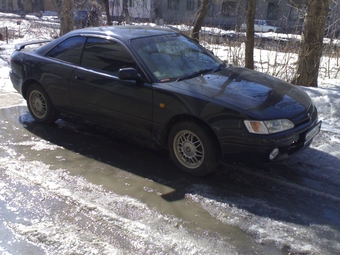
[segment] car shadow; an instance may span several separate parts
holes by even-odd
[[[172,192],[160,195],[164,200],[170,203],[185,198],[188,193],[193,194],[222,203],[228,204],[247,211],[258,216],[306,226],[317,224],[327,225],[340,230],[340,219],[335,215],[340,215],[340,210],[338,206],[340,200],[339,181],[328,177],[326,169],[311,160],[306,161],[306,155],[310,154],[313,158],[323,158],[323,161],[332,161],[336,165],[340,166],[340,160],[327,153],[310,148],[303,156],[297,156],[293,159],[271,164],[249,164],[242,162],[231,162],[221,164],[215,172],[204,177],[191,176],[178,170],[168,156],[166,151],[141,138],[129,135],[121,131],[106,128],[66,116],[51,125],[46,125],[35,122],[28,113],[21,116],[19,120],[23,127],[35,135],[63,148],[103,163],[153,181],[172,188]]]

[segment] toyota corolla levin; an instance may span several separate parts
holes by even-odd
[[[26,47],[30,44],[38,46],[37,42],[30,42],[17,45],[11,57],[10,77],[14,87],[27,101],[28,108],[35,121],[46,123],[53,123],[61,113],[73,115],[99,124],[127,130],[132,135],[144,136],[168,148],[170,156],[179,169],[194,175],[204,175],[215,169],[221,160],[243,158],[265,161],[274,161],[286,158],[308,147],[319,131],[321,124],[318,120],[317,110],[308,95],[298,87],[259,72],[234,66],[227,66],[210,52],[184,35],[169,29],[140,26],[111,26],[76,30],[38,47]]]

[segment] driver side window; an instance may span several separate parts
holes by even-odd
[[[95,70],[104,72],[108,73],[112,75],[118,76],[119,69],[129,67],[137,68],[134,60],[128,51],[120,44],[114,41],[109,40],[100,38],[89,37],[86,42],[84,49],[83,54],[81,61],[81,66]]]

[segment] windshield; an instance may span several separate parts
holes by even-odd
[[[135,49],[145,64],[160,82],[165,82],[181,80],[207,72],[216,70],[224,63],[202,47],[183,35],[177,34],[171,34],[169,35],[165,35],[143,38],[136,39],[132,41],[132,45]]]

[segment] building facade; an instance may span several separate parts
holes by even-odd
[[[161,1],[161,12],[163,20],[167,23],[174,24],[183,24],[192,25],[196,14],[201,4],[202,0],[128,0],[128,4],[129,14],[132,19],[140,19],[154,21],[157,17],[157,2]],[[297,32],[301,31],[305,12],[305,0],[257,0],[256,5],[256,19],[261,19],[269,21],[272,25],[279,26],[286,32]],[[246,14],[246,8],[248,0],[210,0],[208,13],[205,22],[205,26],[217,26],[226,29],[238,29],[241,24],[245,22]],[[329,30],[339,30],[340,24],[339,19],[340,13],[339,0],[333,0],[330,8],[329,19],[327,26]],[[123,4],[123,0],[110,0],[110,8],[113,17],[118,18],[122,12]]]
[[[290,0],[257,0],[256,7],[256,19],[269,20],[274,25],[284,27],[288,29],[291,29],[300,27],[302,23],[304,14],[304,5],[302,4],[303,0],[297,0],[293,2]],[[212,0],[209,5],[209,10],[205,21],[205,25],[210,26],[218,26],[225,29],[237,29],[241,24],[245,22],[246,16],[246,12],[247,0]],[[201,3],[201,0],[163,0],[163,16],[164,20],[175,23],[192,22]]]
[[[201,4],[202,0],[128,0],[128,10],[131,21],[149,21],[154,22],[160,14],[165,23],[172,24],[183,24],[192,25],[196,14]],[[305,12],[305,0],[257,0],[256,5],[256,19],[268,20],[271,25],[280,26],[284,32],[297,32],[301,31]],[[205,26],[216,26],[225,29],[237,29],[245,22],[246,14],[246,8],[248,0],[210,0],[208,13],[205,19]],[[52,0],[1,0],[1,11],[19,11],[23,9],[25,13],[37,12],[46,10],[55,11],[56,7]],[[340,31],[340,11],[339,0],[332,0],[326,30],[330,32],[334,32]],[[123,9],[123,0],[109,0],[110,12],[114,20],[120,20],[124,14]],[[85,0],[89,3],[94,2],[102,3],[102,0]]]
[[[0,10],[6,12],[21,12],[30,13],[39,12],[47,10],[54,10],[55,8],[51,0],[0,0],[1,2]]]

